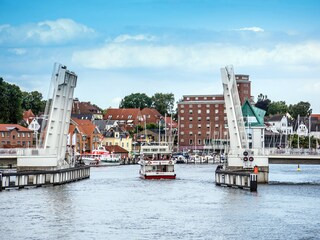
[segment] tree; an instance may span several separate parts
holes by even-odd
[[[271,102],[268,107],[267,114],[268,115],[282,114],[286,114],[288,111],[288,107],[285,102],[286,101],[277,101],[275,102]]]
[[[300,101],[299,103],[292,105],[289,106],[289,112],[291,116],[295,119],[297,119],[298,115],[303,116],[308,116],[312,113],[312,109],[310,108],[310,104],[311,103],[307,102]]]
[[[152,99],[149,97],[144,93],[133,93],[129,95],[124,97],[124,99],[122,99],[120,103],[119,108],[138,108],[142,109],[148,107],[146,108],[150,108],[152,104]]]
[[[271,102],[270,98],[269,100],[267,96],[268,95],[263,95],[261,92],[258,96],[258,100],[256,104],[255,103],[255,107],[257,107],[266,111],[266,113]]]
[[[21,106],[22,102],[22,93],[19,87],[13,84],[10,84],[6,82],[0,76],[0,122],[5,123],[15,123],[19,122],[22,118],[22,110]]]
[[[46,102],[43,100],[42,99],[43,97],[41,93],[37,91],[36,91],[29,92],[22,92],[22,108],[25,110],[29,110],[30,108],[35,115],[36,115],[40,112],[44,112]]]
[[[152,106],[156,109],[157,109],[160,114],[162,115],[169,114],[167,113],[172,114],[173,110],[174,102],[174,95],[171,93],[166,94],[160,93],[155,93],[152,97],[152,102],[153,102]]]

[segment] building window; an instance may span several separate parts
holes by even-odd
[[[184,113],[184,110],[182,109],[179,111],[182,113]]]
[[[218,121],[219,119],[219,117],[215,117],[215,121]]]
[[[218,128],[219,126],[219,124],[215,124],[215,127]]]
[[[195,100],[198,100],[198,97],[195,97]]]
[[[193,139],[189,139],[189,145],[192,145],[193,143]]]
[[[179,141],[183,143],[184,141],[184,139],[182,139]]]
[[[180,134],[180,135],[184,135],[184,134],[183,130]]]
[[[122,148],[124,148],[124,143],[122,141]]]
[[[200,136],[201,135],[201,131],[198,131],[198,135]]]
[[[201,121],[201,117],[198,117],[198,121]]]
[[[210,121],[210,117],[208,115],[206,118],[206,121]]]
[[[215,104],[215,108],[218,108],[220,106],[217,104]]]
[[[198,109],[198,114],[201,114],[201,109]]]
[[[204,97],[204,100],[207,100],[207,97]]]
[[[128,119],[131,119],[132,117],[132,115],[128,115]]]
[[[129,147],[129,143],[127,141],[126,147],[128,148]]]
[[[198,124],[198,128],[201,128],[201,124]]]
[[[15,139],[15,135],[13,135],[13,139]]]
[[[184,108],[184,105],[180,105],[181,108]]]
[[[199,108],[201,108],[201,105],[199,104],[196,106]]]
[[[193,112],[193,110],[191,108],[189,111],[189,114],[192,114]]]
[[[193,108],[193,105],[191,104],[190,103],[189,108]]]
[[[180,127],[183,128],[184,128],[184,124],[180,124]]]
[[[211,106],[208,104],[205,106],[208,108]]]
[[[25,137],[25,133],[22,133],[22,137]]]
[[[184,119],[184,117],[182,117],[179,119],[183,121]]]
[[[189,128],[192,128],[193,126],[193,124],[189,124]]]
[[[30,133],[28,133],[27,136],[30,137]]]
[[[190,98],[188,97],[185,99],[190,100]]]
[[[192,136],[193,132],[191,131],[190,130],[189,135]]]
[[[217,108],[215,111],[216,114],[220,112],[219,111]]]
[[[189,121],[193,121],[193,117],[189,117]]]
[[[206,109],[206,113],[209,114],[210,113],[210,109]]]
[[[4,137],[5,136],[4,132],[1,132],[1,136]]]
[[[206,127],[209,128],[210,128],[210,124],[206,124]]]
[[[201,145],[201,139],[198,139],[198,145]]]

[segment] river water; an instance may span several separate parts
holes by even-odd
[[[138,177],[139,165],[91,168],[91,179],[85,180],[60,186],[6,191],[0,193],[1,200],[0,209],[0,239],[139,239],[292,239],[320,239],[320,166],[301,165],[301,171],[297,173],[297,165],[270,165],[270,176],[271,184],[265,185],[259,184],[257,193],[253,193],[243,190],[219,187],[214,185],[214,177],[215,165],[176,165],[177,180],[143,180]]]

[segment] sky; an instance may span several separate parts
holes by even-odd
[[[314,113],[320,113],[320,1],[316,0],[147,0],[57,0],[53,1],[33,0],[0,0],[0,75],[5,81],[18,85],[24,91],[40,91],[47,100],[53,67],[55,62],[61,63],[78,75],[78,84],[74,94],[81,101],[89,101],[104,109],[111,107],[117,108],[121,99],[132,93],[145,93],[150,97],[156,93],[173,93],[177,102],[184,95],[209,94],[222,94],[221,68],[232,64],[236,74],[246,74],[250,76],[252,94],[256,99],[261,92],[273,101],[284,101],[288,104],[295,104],[301,101],[309,102]]]

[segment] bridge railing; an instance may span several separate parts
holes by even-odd
[[[281,149],[275,148],[266,148],[262,149],[248,149],[254,151],[254,155],[266,156],[271,155],[283,155],[292,156],[307,155],[311,155],[316,156],[320,155],[320,149],[305,149],[285,148]],[[238,155],[242,156],[242,152],[241,152],[238,150],[230,150],[229,153],[231,155]]]
[[[50,156],[57,155],[57,149],[44,149],[38,148],[40,149],[32,148],[0,148],[0,157],[11,156]]]

